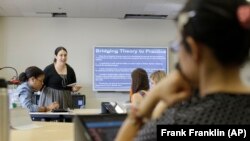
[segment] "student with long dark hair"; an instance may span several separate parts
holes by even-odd
[[[132,91],[131,101],[132,105],[136,106],[138,104],[142,101],[143,97],[147,95],[146,94],[150,87],[149,85],[149,81],[147,73],[144,69],[140,68],[137,68],[133,70],[131,74],[131,80],[132,78],[131,87],[131,93]]]
[[[43,112],[50,111],[53,109],[57,109],[59,106],[57,102],[51,103],[47,106],[40,106],[40,107],[34,103],[32,103],[32,96],[36,91],[40,91],[43,85],[43,81],[45,76],[43,71],[39,68],[35,66],[30,66],[32,67],[29,67],[23,72],[19,75],[19,80],[21,81],[21,85],[19,85],[16,91],[17,95],[18,94],[20,102],[22,106],[23,107],[27,109],[31,112]]]
[[[240,77],[240,71],[249,56],[250,40],[250,4],[245,0],[189,0],[183,9],[179,14],[177,20],[177,26],[180,33],[179,44],[177,48],[179,52],[179,65],[176,70],[171,72],[166,79],[163,80],[150,91],[148,95],[142,102],[128,117],[120,130],[116,140],[136,140],[140,141],[147,140],[157,140],[157,125],[162,124],[169,125],[183,124],[181,125],[197,124],[201,125],[206,124],[221,124],[228,125],[243,124],[250,125],[250,87],[244,84]],[[165,112],[162,117],[157,120],[150,120],[149,118],[155,106],[161,100],[165,101],[168,108]],[[188,101],[192,96],[194,88],[199,90],[199,98],[184,105],[179,103]],[[149,120],[144,124],[145,119]]]

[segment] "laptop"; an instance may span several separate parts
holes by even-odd
[[[99,114],[97,115],[76,115],[74,118],[75,141],[113,141],[115,138],[123,122],[127,116],[127,114]]]

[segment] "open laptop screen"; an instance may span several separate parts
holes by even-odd
[[[117,134],[119,129],[121,126],[127,115],[128,114],[102,114],[98,115],[78,115],[75,120],[75,133],[76,141],[88,140],[93,141],[113,141],[115,138]],[[82,126],[80,127],[76,128],[78,127],[76,126]]]

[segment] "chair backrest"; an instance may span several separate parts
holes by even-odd
[[[86,104],[86,99],[85,95],[78,94],[74,94],[72,95],[73,107],[76,108],[84,108]]]
[[[79,94],[72,94],[73,108],[77,108],[76,109],[80,108],[84,108],[86,104],[86,99],[85,95]],[[35,94],[32,96],[32,102],[38,105],[39,100],[40,96],[41,95]]]

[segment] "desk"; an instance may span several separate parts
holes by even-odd
[[[99,114],[101,113],[101,109],[76,109],[72,110],[68,112],[30,112],[30,117],[31,115],[32,120],[52,120],[67,121],[72,122],[72,119],[74,115],[84,115]]]
[[[31,129],[25,130],[19,130],[11,129],[10,136],[10,141],[21,141],[19,140],[26,141],[74,141],[74,123],[70,123],[54,122],[34,122],[34,124],[41,126],[43,127]]]

